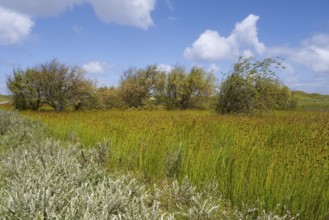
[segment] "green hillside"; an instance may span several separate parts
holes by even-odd
[[[8,96],[7,96],[0,94],[0,102],[7,101],[9,100]]]
[[[296,97],[298,100],[298,107],[302,109],[329,109],[329,95],[322,95],[317,93],[313,93],[309,94],[302,91],[295,91],[294,93]]]

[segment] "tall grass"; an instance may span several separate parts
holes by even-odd
[[[0,122],[1,126],[0,141],[1,150],[0,155],[0,219],[118,219],[254,219],[265,220],[295,219],[288,211],[281,217],[272,212],[267,213],[263,210],[260,216],[256,214],[255,209],[246,209],[240,212],[220,197],[222,195],[214,190],[214,186],[209,184],[201,192],[186,179],[179,183],[175,180],[171,181],[162,181],[161,184],[151,186],[143,184],[139,179],[130,174],[110,173],[105,171],[102,164],[106,161],[104,143],[100,143],[89,149],[81,149],[80,145],[54,140],[44,133],[41,125],[30,120],[22,119],[16,114],[0,111]]]
[[[81,142],[86,146],[94,145],[96,142],[104,140],[107,170],[126,171],[142,174],[145,179],[152,183],[161,181],[167,178],[176,178],[180,181],[187,176],[192,183],[203,188],[209,183],[217,183],[217,190],[223,193],[224,198],[229,199],[233,205],[240,207],[256,207],[259,215],[264,210],[275,210],[282,215],[288,208],[294,215],[298,213],[302,219],[329,219],[329,112],[274,112],[256,116],[220,116],[210,112],[197,111],[95,111],[93,112],[64,112],[59,114],[52,112],[23,112],[28,116],[39,119],[48,126],[49,132],[61,139]]]

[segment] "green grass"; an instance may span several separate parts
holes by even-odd
[[[9,100],[9,97],[4,95],[0,94],[0,102],[7,101]]]
[[[152,191],[131,175],[113,174],[106,173],[99,160],[99,150],[94,148],[89,150],[81,149],[80,146],[54,140],[46,136],[39,124],[29,120],[23,119],[16,114],[0,111],[0,150],[0,200],[0,213],[1,219],[119,219],[172,219],[187,216],[191,219],[216,219],[217,210],[231,213],[225,218],[235,219],[239,217],[234,217],[236,210],[230,211],[223,201],[209,200],[209,193],[205,192],[201,193],[197,192],[194,187],[187,182],[179,184],[175,180],[172,185],[164,183],[160,186],[154,186]]]
[[[209,184],[201,190],[197,189],[187,178],[180,182],[174,179],[166,179],[155,185],[146,183],[138,176],[120,172],[115,173],[106,171],[104,166],[106,151],[103,144],[86,149],[77,144],[56,140],[46,134],[44,128],[40,123],[20,117],[17,113],[0,111],[0,215],[2,219],[86,219],[90,220],[97,219],[169,219],[247,219],[290,220],[295,219],[288,210],[283,216],[278,216],[275,211],[257,213],[254,207],[246,208],[239,210],[222,197],[215,185]]]
[[[264,209],[268,211],[275,210],[279,213],[285,213],[286,208],[294,214],[300,213],[301,219],[329,219],[329,199],[329,112],[298,111],[284,112],[274,112],[256,116],[238,116],[220,115],[207,111],[114,111],[66,112],[59,113],[51,112],[24,112],[23,114],[40,120],[47,125],[52,135],[63,140],[78,141],[89,147],[102,140],[102,146],[106,146],[107,162],[106,166],[109,171],[132,172],[142,176],[151,183],[156,183],[165,179],[170,178],[181,180],[187,176],[191,182],[199,187],[203,187],[210,183],[214,183],[218,186],[217,190],[223,193],[224,197],[240,208],[257,206],[259,213]],[[282,204],[278,209],[277,204]]]
[[[297,98],[298,102],[298,108],[310,110],[310,109],[329,110],[329,95],[323,95],[315,93],[310,94],[300,91],[295,91],[294,94]]]

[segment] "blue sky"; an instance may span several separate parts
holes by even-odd
[[[280,79],[292,89],[329,94],[329,0],[305,0],[294,1],[280,0],[229,0],[115,0],[0,0],[0,93],[4,94],[8,93],[5,83],[7,75],[12,74],[13,69],[30,67],[55,58],[69,65],[78,65],[85,69],[89,78],[97,80],[99,86],[117,86],[123,72],[130,67],[144,67],[148,65],[156,64],[167,70],[176,65],[182,65],[188,69],[195,65],[201,66],[208,71],[212,71],[219,79],[240,56],[254,56],[258,59],[269,57],[281,57],[287,69],[278,73]]]

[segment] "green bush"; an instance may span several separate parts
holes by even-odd
[[[220,86],[219,99],[216,110],[221,113],[249,113],[263,111],[271,109],[290,109],[296,107],[296,100],[293,96],[291,91],[276,78],[273,68],[282,68],[281,63],[274,59],[270,58],[265,59],[262,61],[257,61],[253,58],[240,58],[238,62],[233,65],[233,70],[229,73]]]
[[[61,63],[55,59],[51,61],[43,63],[38,66],[24,70],[14,70],[13,76],[9,76],[7,80],[7,86],[12,96],[12,102],[15,108],[21,110],[31,109],[36,110],[40,108],[43,104],[47,104],[57,111],[61,111],[67,108],[79,109],[84,108],[90,108],[96,103],[94,82],[85,78],[83,70],[77,66],[71,67]]]

